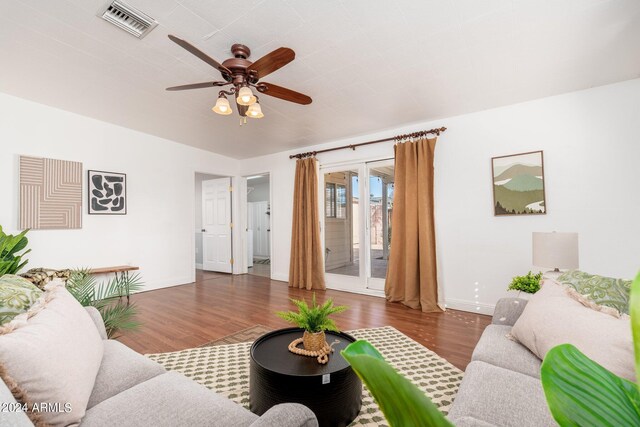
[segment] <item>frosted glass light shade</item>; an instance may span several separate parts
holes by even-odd
[[[219,97],[216,102],[216,104],[212,109],[212,111],[216,112],[217,114],[226,115],[232,114],[232,110],[230,106],[229,102],[226,97]]]
[[[248,86],[244,86],[240,88],[236,101],[239,105],[248,106],[252,105],[256,103],[257,99],[253,94],[251,90]]]
[[[579,265],[578,233],[564,232],[532,232],[533,254],[533,265],[540,267],[551,268],[556,270],[563,269],[577,269]]]
[[[251,118],[260,118],[264,117],[264,115],[261,110],[261,107],[259,103],[255,103],[248,108],[246,115],[247,116]]]

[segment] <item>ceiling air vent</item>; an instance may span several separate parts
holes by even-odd
[[[109,3],[99,16],[105,20],[128,32],[138,38],[142,38],[152,30],[157,24],[155,20],[149,16],[119,0],[115,0]]]

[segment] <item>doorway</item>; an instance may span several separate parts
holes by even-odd
[[[247,217],[246,230],[247,270],[248,274],[271,278],[271,216],[270,187],[270,178],[269,174],[262,174],[247,177]]]
[[[231,177],[226,177],[195,172],[195,257],[196,279],[203,279],[218,277],[222,273],[231,273],[233,264],[232,255],[231,190]]]
[[[341,166],[330,166],[321,168],[322,209],[325,268],[327,287],[354,292],[380,295],[384,289],[388,261],[391,248],[390,244],[392,231],[391,216],[393,209],[394,175],[394,159],[355,163]]]

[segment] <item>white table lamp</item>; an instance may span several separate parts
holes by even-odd
[[[579,265],[578,233],[566,232],[533,232],[532,240],[533,244],[533,265],[539,267],[554,268],[553,272],[558,272],[562,269],[577,269]]]

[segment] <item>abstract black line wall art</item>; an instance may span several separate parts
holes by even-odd
[[[127,203],[126,188],[126,174],[101,171],[88,170],[88,213],[99,215],[125,215]]]

